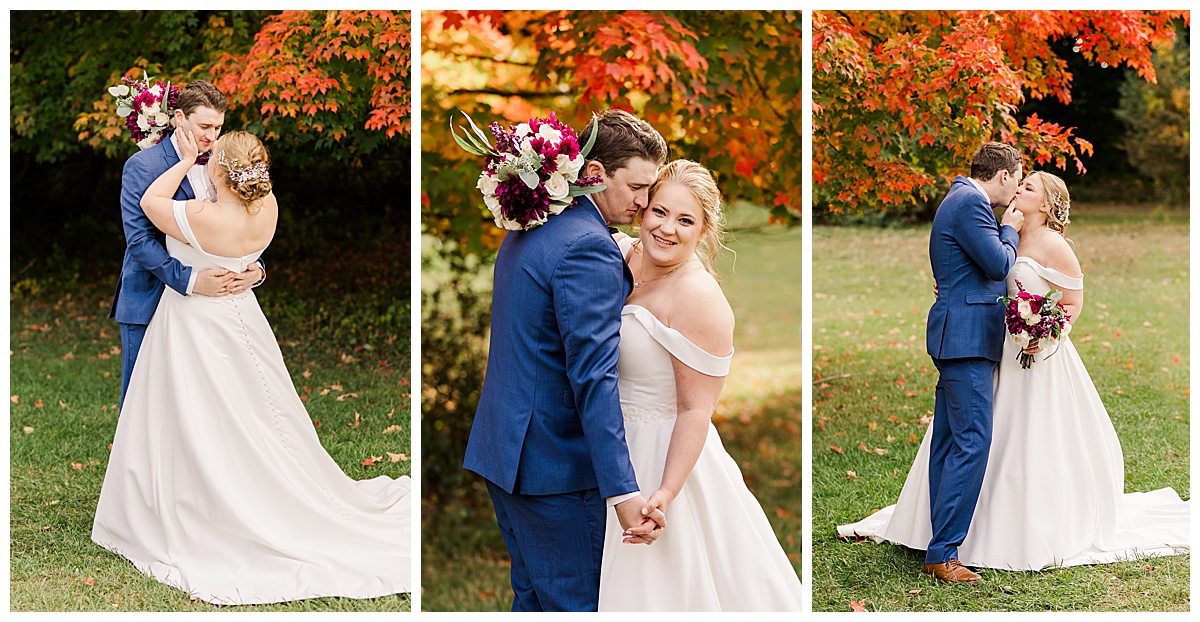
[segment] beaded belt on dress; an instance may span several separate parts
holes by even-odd
[[[672,419],[676,417],[676,407],[673,405],[662,407],[641,407],[629,405],[622,405],[623,418],[628,421],[645,422],[666,419]]]

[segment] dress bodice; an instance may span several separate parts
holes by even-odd
[[[627,304],[622,311],[620,354],[618,363],[620,400],[626,420],[648,420],[674,417],[676,412],[676,389],[672,357],[698,372],[711,376],[726,376],[733,353],[723,357],[714,356],[693,343],[680,332],[665,325],[643,306]]]
[[[200,245],[187,220],[186,201],[173,201],[173,207],[174,217],[188,243],[185,243],[167,235],[166,248],[169,254],[185,265],[198,270],[217,268],[222,268],[235,272],[243,272],[258,260],[266,248],[242,257],[233,258],[215,255],[205,252]]]
[[[1006,279],[1007,296],[1015,296],[1019,291],[1016,282],[1020,281],[1022,287],[1031,294],[1044,295],[1052,288],[1063,290],[1083,290],[1083,277],[1071,277],[1051,268],[1046,267],[1029,257],[1022,256],[1017,258]]]

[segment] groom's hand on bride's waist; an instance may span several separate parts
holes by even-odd
[[[237,274],[228,270],[217,268],[199,271],[196,275],[195,284],[190,293],[212,297],[216,297],[228,295],[228,287],[233,281]]]
[[[652,505],[640,494],[613,506],[623,530],[623,542],[630,543],[651,544],[660,536],[666,524],[665,515],[662,510]]]

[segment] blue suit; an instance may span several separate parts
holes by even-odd
[[[165,234],[157,229],[143,211],[140,202],[146,190],[162,174],[179,162],[180,158],[167,135],[157,144],[130,157],[124,164],[120,200],[122,222],[127,244],[120,275],[109,316],[119,322],[122,342],[122,369],[121,402],[124,398],[144,334],[167,285],[181,295],[187,295],[192,269],[169,255],[165,247]],[[186,177],[172,197],[176,200],[189,200],[197,197]]]
[[[999,225],[986,197],[965,178],[957,176],[935,214],[930,239],[930,261],[939,292],[927,318],[927,350],[940,374],[937,386],[929,466],[932,537],[926,552],[926,563],[941,563],[957,556],[957,548],[966,537],[980,491],[990,449],[992,426],[993,374],[1002,352],[1005,335],[1004,312],[997,299],[1005,294],[1005,279],[1016,258],[1018,235],[1012,227]]]
[[[490,347],[486,376],[467,447],[463,467],[485,478],[512,562],[513,610],[596,610],[600,567],[607,508],[604,499],[639,490],[625,443],[617,386],[617,365],[621,309],[632,287],[632,277],[599,212],[589,198],[580,197],[573,206],[532,231],[508,233],[499,251],[495,266]]]

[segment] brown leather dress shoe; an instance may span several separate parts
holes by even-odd
[[[944,582],[959,582],[972,583],[977,582],[981,578],[979,574],[973,572],[962,564],[957,558],[953,558],[943,563],[935,564],[924,564],[924,573],[933,575],[937,579]]]

